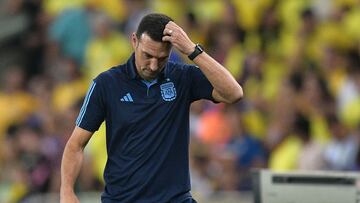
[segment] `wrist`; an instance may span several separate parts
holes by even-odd
[[[194,52],[196,45],[197,44],[192,43],[189,47],[185,53],[187,57],[188,56],[192,53]]]
[[[200,44],[196,44],[194,47],[193,52],[192,51],[189,55],[188,53],[188,58],[191,60],[193,60],[204,51],[202,46]]]
[[[65,195],[75,193],[72,187],[68,186],[63,186],[61,187],[60,188],[60,195]]]

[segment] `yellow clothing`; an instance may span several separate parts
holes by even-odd
[[[340,31],[344,31],[348,34],[349,38],[350,41],[353,42],[356,40],[360,40],[360,28],[359,24],[360,20],[360,4],[359,6],[355,8],[344,18],[343,23],[344,30],[338,30]]]
[[[286,68],[281,61],[273,60],[269,60],[264,62],[262,66],[263,70],[263,76],[261,80],[254,77],[250,77],[243,85],[244,90],[247,94],[247,98],[251,101],[254,101],[260,98],[264,100],[270,105],[274,103],[276,99],[284,78],[287,73]],[[263,139],[266,132],[267,122],[263,115],[259,111],[255,110],[251,110],[243,114],[243,118],[246,126],[249,133],[260,139]]]
[[[53,93],[53,104],[54,108],[57,112],[61,112],[65,110],[70,108],[83,97],[85,96],[88,86],[88,81],[87,81],[83,79],[79,79],[67,83],[63,83],[59,84],[54,88]]]
[[[95,38],[90,41],[88,46],[86,50],[85,63],[85,68],[84,73],[89,80],[94,78],[100,73],[114,66],[124,63],[127,59],[131,53],[131,47],[129,41],[125,36],[120,33],[114,32],[110,34],[105,38]]]
[[[283,62],[275,58],[273,59],[266,60],[263,66],[263,77],[261,94],[264,98],[265,100],[271,104],[272,104],[277,97],[279,90],[280,92],[280,87],[282,86],[284,81],[283,80],[287,74],[289,70]]]
[[[220,21],[223,16],[226,9],[224,1],[204,0],[200,1],[194,1],[192,5],[192,7],[197,18],[198,18],[199,22],[216,22]]]
[[[346,106],[340,114],[341,121],[343,121],[345,125],[351,129],[355,129],[359,126],[360,122],[360,97],[358,97],[352,101],[349,101]]]
[[[344,32],[343,25],[339,23],[328,21],[324,23],[323,23],[318,26],[318,32],[316,38],[316,39],[319,43],[317,48],[318,48],[320,52],[323,52],[324,46],[325,45],[330,45],[328,46],[344,49],[350,47],[353,42],[351,40],[346,32]]]
[[[237,19],[238,21],[245,30],[249,31],[253,31],[257,29],[261,21],[262,17],[262,16],[265,11],[271,4],[273,0],[257,0],[245,1],[233,0],[232,2],[237,10],[236,15],[237,13]]]
[[[328,125],[326,120],[323,116],[319,115],[311,115],[310,118],[310,124],[311,124],[310,128],[311,138],[317,143],[324,144],[328,143],[331,138],[331,134],[329,130]]]
[[[263,114],[257,110],[256,109],[252,109],[248,111],[243,113],[242,117],[243,117],[244,126],[245,126],[247,132],[251,135],[255,137],[260,140],[264,140],[264,136],[266,132],[266,121]]]
[[[288,58],[293,57],[296,52],[298,45],[297,41],[298,39],[295,31],[288,31],[284,30],[280,32],[279,43],[279,45],[277,46],[281,47],[280,55],[284,57],[284,58]]]
[[[26,195],[29,190],[25,184],[21,183],[14,183],[10,189],[9,194],[10,198],[9,202],[13,203],[18,202]]]
[[[86,0],[44,0],[43,3],[44,10],[48,15],[52,16],[56,16],[58,15],[66,9],[73,8],[78,8],[84,6]]]
[[[293,135],[291,135],[285,139],[270,155],[269,163],[269,167],[271,170],[278,171],[287,171],[297,169],[297,165],[299,156],[303,145],[301,140],[297,137]]]
[[[318,61],[321,57],[321,55],[323,51],[325,40],[323,39],[318,27],[317,26],[313,32],[314,33],[309,33],[309,34],[304,40],[303,38],[299,36],[299,30],[284,30],[280,33],[279,44],[278,48],[281,48],[276,50],[280,55],[287,58],[296,56],[300,50],[305,52],[304,53],[304,57]],[[303,40],[304,42],[299,43],[299,39],[301,41]]]
[[[242,49],[240,44],[238,43],[239,44],[235,44],[229,51],[224,61],[224,64],[225,66],[233,76],[237,79],[239,78],[243,70],[244,58],[244,52]]]
[[[91,155],[92,159],[92,167],[93,173],[97,178],[97,179],[102,181],[103,182],[104,182],[103,177],[103,173],[105,166],[107,158],[106,143],[106,131],[105,122],[103,122],[98,131],[96,131],[89,142],[87,147],[86,150],[88,150],[89,155]]]
[[[339,7],[344,6],[353,6],[357,4],[358,3],[357,1],[359,0],[336,0],[334,1],[335,5],[335,6]]]
[[[347,76],[347,74],[345,68],[339,67],[335,68],[330,71],[327,71],[327,72],[323,74],[328,82],[330,91],[333,96],[337,96]]]
[[[309,0],[285,0],[283,1],[279,1],[278,11],[281,22],[283,22],[284,29],[291,32],[293,31],[297,31],[300,26],[301,22],[301,11],[309,5]]]
[[[278,93],[280,87],[287,72],[286,67],[281,62],[273,61],[266,61],[262,66],[263,70],[262,79],[258,79],[254,77],[249,77],[243,86],[245,92],[247,92],[247,98],[252,100],[258,98],[256,97],[261,97],[267,100],[267,101],[271,101],[275,99]]]
[[[184,18],[185,8],[185,4],[183,1],[171,0],[154,0],[150,1],[150,7],[154,12],[163,13],[170,16],[170,17],[176,21],[182,20],[181,19],[183,16]]]
[[[0,135],[3,135],[6,130],[9,126],[10,125],[15,122],[19,122],[26,118],[29,115],[36,110],[36,102],[34,98],[29,94],[24,92],[17,92],[9,94],[3,93],[0,92]]]
[[[256,32],[249,32],[245,38],[244,43],[244,47],[246,51],[250,53],[257,52],[260,50],[261,42],[261,40],[259,34]]]
[[[123,0],[87,0],[87,3],[91,5],[97,9],[105,13],[114,20],[114,21],[119,23],[125,20],[125,17],[129,15],[124,4]]]
[[[114,33],[116,32],[110,34],[107,38],[94,38],[89,44],[86,51],[86,57],[85,64],[86,70],[84,70],[88,80],[92,79],[102,72],[112,67],[125,62],[131,53],[131,47],[128,39],[120,33]],[[89,153],[93,159],[93,170],[95,175],[99,180],[103,181],[103,173],[105,166],[107,158],[106,143],[106,132],[105,123],[103,123],[97,132],[95,132],[87,147],[89,151]]]
[[[299,38],[297,35],[301,25],[301,15],[300,17],[301,12],[308,4],[308,0],[288,0],[284,1],[280,1],[277,10],[278,15],[281,22],[283,22],[283,28],[281,32],[280,31],[279,46],[283,57],[293,57],[295,52],[297,49],[299,44],[298,42]]]

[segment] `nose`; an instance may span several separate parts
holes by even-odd
[[[157,71],[158,67],[158,60],[154,58],[153,58],[150,63],[150,67],[151,71]]]

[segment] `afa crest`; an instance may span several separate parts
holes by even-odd
[[[171,101],[175,99],[176,97],[176,90],[173,82],[166,82],[168,83],[161,84],[160,87],[161,93],[163,100],[167,101]]]

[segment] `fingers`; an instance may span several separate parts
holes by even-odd
[[[170,42],[173,46],[181,52],[185,54],[187,54],[191,48],[192,50],[195,45],[194,44],[189,38],[182,28],[175,23],[171,21],[170,22],[166,24],[165,28],[164,28],[162,41]]]
[[[164,31],[163,32],[164,35],[171,35],[177,30],[179,30],[179,26],[173,22],[171,20],[170,23],[169,21],[165,27]]]
[[[172,29],[166,28],[165,28],[163,32],[163,36],[164,35],[162,39],[162,41],[166,41],[171,42],[171,38],[174,31]]]
[[[172,35],[174,31],[171,29],[165,28],[163,32],[163,35],[167,35],[171,36]]]
[[[164,32],[163,30],[163,35],[164,35],[162,39],[164,41],[172,42],[172,41],[175,34],[176,36],[175,31],[176,28],[170,25],[171,21],[165,26]]]
[[[178,25],[172,21],[170,21],[166,24],[165,28],[170,29],[170,30],[178,27]]]
[[[171,36],[163,36],[162,41],[166,41],[171,42]]]

